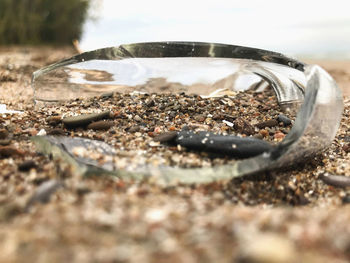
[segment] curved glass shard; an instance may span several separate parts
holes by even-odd
[[[241,176],[292,165],[321,151],[331,143],[338,128],[343,107],[342,95],[334,80],[321,67],[314,65],[307,65],[274,52],[245,47],[207,43],[177,42],[160,42],[158,43],[141,43],[97,50],[81,54],[41,69],[33,74],[32,84],[35,92],[35,101],[45,103],[99,95],[112,91],[122,92],[173,93],[181,92],[199,94],[203,96],[219,96],[228,91],[240,91],[250,89],[260,90],[269,85],[274,89],[279,104],[283,107],[297,109],[296,105],[300,106],[295,124],[283,141],[276,146],[255,157],[238,161],[233,165],[228,165],[206,168],[186,169],[170,167],[144,167],[137,171],[121,171],[117,170],[113,171],[116,176],[143,179],[151,176],[157,182],[168,184],[173,182],[188,183],[207,183],[219,180],[227,180]],[[86,167],[82,171],[86,172],[90,169]]]
[[[219,90],[234,91],[240,91],[248,89],[261,87],[265,81],[274,88],[278,99],[281,104],[293,101],[302,101],[305,87],[305,77],[302,71],[304,65],[277,53],[244,47],[217,44],[197,43],[165,42],[167,43],[147,43],[133,44],[87,52],[49,66],[34,73],[32,85],[35,92],[34,98],[36,102],[52,102],[99,95],[113,91],[120,92],[177,93],[182,92],[207,96]]]

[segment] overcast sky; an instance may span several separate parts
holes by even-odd
[[[173,40],[217,42],[263,48],[281,52],[291,55],[298,55],[302,54],[350,57],[350,17],[348,5],[348,0],[317,1],[313,0],[291,0],[287,1],[273,0],[236,0],[230,1],[218,0],[212,1],[202,0],[198,1],[182,0],[147,0],[143,1],[133,0],[122,1],[114,0],[97,0],[103,2],[97,13],[99,19],[94,22],[88,22],[85,26],[84,34],[80,46],[85,50],[89,50],[109,46],[114,46],[124,43]]]

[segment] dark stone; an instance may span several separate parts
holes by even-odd
[[[343,145],[342,149],[346,152],[350,152],[350,143],[346,143],[348,144]]]
[[[218,135],[208,132],[202,132],[196,133],[189,131],[182,131],[178,133],[176,139],[176,143],[190,150],[202,151],[207,152],[225,155],[235,158],[247,158],[255,156],[272,150],[273,146],[266,142],[252,137],[242,138],[243,137],[231,136]]]
[[[299,205],[303,206],[309,204],[310,202],[305,196],[303,193],[298,193],[300,194],[294,193],[294,195],[291,201],[291,204],[295,205]]]
[[[66,134],[65,131],[59,128],[55,128],[57,129],[52,129],[47,132],[48,135],[64,135]]]
[[[80,187],[76,189],[77,194],[78,196],[82,196],[91,192],[91,189],[90,189],[86,187]]]
[[[5,139],[9,136],[9,132],[5,129],[0,129],[0,139]]]
[[[225,117],[221,114],[214,114],[212,118],[214,120],[223,120],[224,118]]]
[[[224,119],[230,122],[235,122],[233,121],[237,119],[237,117],[236,116],[228,115],[230,114],[225,114],[224,117]]]
[[[1,140],[0,141],[0,146],[6,146],[10,144],[11,143],[11,139],[3,139]]]
[[[99,130],[107,130],[114,125],[114,123],[110,121],[105,121],[101,120],[103,121],[99,121],[91,123],[87,126],[88,129]]]
[[[151,107],[155,106],[155,104],[154,100],[151,100],[147,102],[146,105],[147,107]]]
[[[131,127],[127,129],[128,132],[133,133],[140,131],[140,126],[138,125],[133,125],[135,126],[131,126]]]
[[[46,119],[46,120],[49,125],[56,125],[60,123],[61,123],[62,119],[61,120],[61,116],[51,116]]]
[[[25,161],[18,165],[18,169],[21,171],[28,171],[32,168],[34,168],[38,165],[34,162],[36,161],[30,160],[26,160],[28,161]]]
[[[62,121],[66,126],[70,128],[86,126],[92,122],[106,118],[108,118],[110,115],[110,111],[103,111],[105,112],[97,113],[85,114],[81,115],[64,118]]]
[[[282,114],[278,115],[277,119],[278,123],[282,122],[284,126],[292,125],[290,124],[292,123],[291,119],[286,116]]]
[[[325,183],[332,186],[337,187],[349,187],[350,185],[350,177],[342,175],[322,174],[319,178],[320,179]]]
[[[268,127],[271,128],[269,127],[274,127],[278,125],[278,121],[274,119],[271,119],[263,122],[259,122],[261,123],[256,124],[256,127],[260,129]]]
[[[254,128],[250,123],[245,120],[241,118],[237,118],[233,123],[234,125],[234,129],[239,133],[247,135],[253,135],[255,132]]]
[[[163,133],[154,137],[154,141],[157,141],[163,143],[174,143],[177,136],[177,132],[176,131],[173,131],[169,132]]]
[[[342,203],[345,204],[349,204],[350,202],[350,194],[348,194],[342,198]]]
[[[0,146],[0,158],[6,158],[14,156],[23,156],[24,154],[23,152],[18,149],[15,148],[10,146]]]

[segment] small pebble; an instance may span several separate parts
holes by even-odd
[[[269,132],[267,130],[263,129],[259,131],[259,134],[264,137],[265,137],[269,136]]]
[[[350,185],[350,177],[342,175],[336,175],[328,174],[324,174],[319,177],[323,182],[329,185],[336,187],[349,187]]]
[[[163,129],[160,127],[155,127],[154,129],[154,133],[158,133],[158,134],[162,132]]]
[[[6,146],[10,144],[11,143],[11,139],[3,139],[1,140],[0,141],[0,146]]]
[[[277,132],[274,134],[274,138],[277,140],[280,140],[284,139],[285,135],[285,134],[281,132]]]
[[[202,132],[196,133],[189,131],[182,131],[178,133],[176,139],[176,143],[190,150],[194,150],[199,151],[208,152],[225,155],[234,158],[247,158],[255,156],[263,153],[264,152],[268,152],[273,148],[268,142],[250,137],[243,138],[238,136],[222,135],[216,134],[209,132]]]
[[[139,125],[135,125],[133,126],[129,127],[131,128],[126,129],[128,132],[133,133],[140,131],[140,126]]]
[[[154,136],[154,141],[163,143],[170,142],[174,141],[177,135],[177,132],[176,131],[172,131],[170,132],[163,133],[159,135],[158,134],[155,138]]]
[[[221,121],[230,127],[233,127],[235,125],[233,123],[226,120]]]
[[[48,134],[46,132],[45,129],[41,129],[37,134],[37,136],[44,136]]]
[[[245,120],[241,118],[237,118],[233,123],[234,125],[234,129],[238,132],[242,134],[251,135],[253,135],[255,132],[254,128],[250,123]]]
[[[6,158],[16,156],[23,156],[24,154],[25,153],[20,150],[10,146],[0,146],[0,158]]]
[[[88,129],[99,130],[107,130],[115,124],[111,121],[105,121],[101,120],[103,121],[99,121],[91,123],[87,126]]]
[[[146,103],[147,107],[151,107],[155,106],[155,104],[154,100],[151,100]]]
[[[345,204],[349,204],[350,202],[350,195],[348,194],[342,198],[342,203]]]
[[[286,116],[282,114],[280,114],[279,116],[278,114],[277,120],[279,123],[282,122],[284,126],[292,125],[290,124],[292,123],[291,119]]]
[[[51,116],[46,119],[46,120],[49,125],[56,125],[60,123],[62,121],[61,116]]]
[[[348,144],[343,145],[342,149],[346,152],[350,152],[350,143],[346,143]]]
[[[274,119],[271,119],[263,122],[259,122],[261,123],[256,124],[256,127],[260,129],[268,127],[271,128],[269,127],[274,127],[278,125],[278,121]]]
[[[138,115],[137,114],[134,118],[135,121],[140,122],[142,121],[142,118]]]
[[[56,129],[49,130],[47,133],[47,135],[64,135],[66,134],[65,131],[59,128],[54,128]]]
[[[31,160],[26,160],[28,161],[25,161],[18,165],[18,169],[21,171],[28,171],[32,168],[34,168],[38,165],[36,165],[35,161]]]
[[[7,138],[9,134],[7,130],[5,129],[0,129],[0,139],[6,139]]]
[[[110,111],[103,111],[105,112],[97,113],[86,114],[75,116],[65,118],[62,120],[65,125],[70,128],[79,127],[87,125],[94,121],[96,121],[101,119],[108,118],[110,115]]]
[[[105,93],[100,96],[101,99],[106,99],[114,97],[113,96],[113,92],[107,92],[109,93]]]

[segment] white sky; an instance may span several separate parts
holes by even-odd
[[[146,0],[142,1],[136,0],[95,0],[103,2],[97,13],[100,18],[95,22],[87,22],[81,43],[81,47],[86,50],[135,42],[176,40],[185,41],[195,41],[218,42],[263,48],[281,52],[291,55],[301,54],[338,55],[350,57],[350,9],[348,0],[334,0],[330,1],[314,0],[234,0],[230,1],[220,0],[211,1],[205,0],[194,1],[186,0]]]

